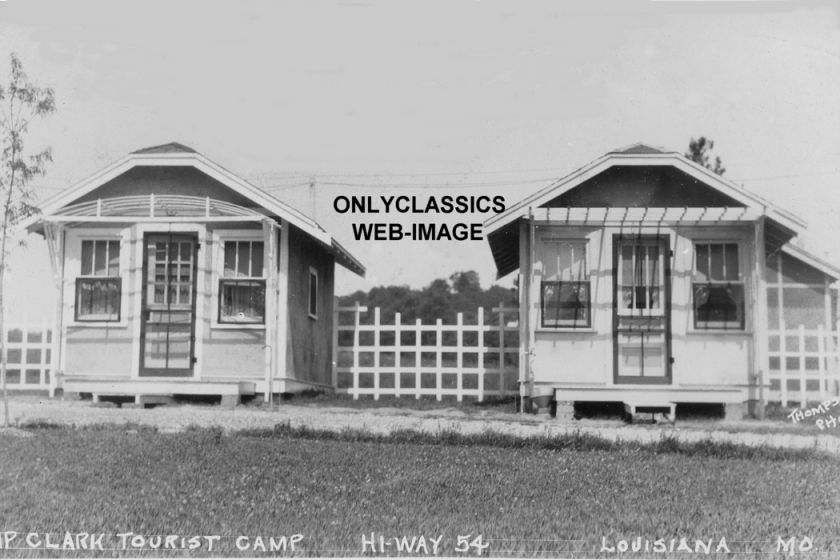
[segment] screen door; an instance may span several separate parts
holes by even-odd
[[[615,236],[614,241],[614,378],[616,383],[671,383],[670,275],[668,238],[663,236],[650,237],[642,236],[629,237]]]
[[[140,375],[151,376],[192,376],[195,359],[194,347],[196,287],[196,264],[197,236],[190,234],[167,233],[163,234],[146,234],[144,238],[144,262],[143,277]]]

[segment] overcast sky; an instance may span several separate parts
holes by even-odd
[[[478,270],[486,286],[495,276],[487,242],[354,242],[350,216],[338,216],[331,204],[337,195],[503,194],[510,204],[610,150],[640,141],[684,152],[690,136],[711,136],[732,180],[803,217],[811,226],[802,239],[811,251],[840,265],[837,211],[840,205],[840,12],[836,2],[542,2],[434,1],[139,2],[0,0],[0,75],[7,76],[8,53],[17,51],[32,79],[55,89],[59,108],[48,120],[34,125],[30,146],[51,145],[55,160],[37,188],[46,198],[138,148],[178,140],[316,218],[369,268],[366,280],[341,273],[337,293],[384,284],[421,286],[459,270]],[[47,252],[37,240],[13,255],[11,317],[49,318],[52,294]],[[467,216],[468,221],[481,221],[488,216]],[[308,185],[315,180],[314,204]]]

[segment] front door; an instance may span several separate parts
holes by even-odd
[[[671,296],[670,291],[669,236],[635,236],[629,237],[616,235],[613,243],[614,265],[613,329],[614,343],[614,379],[616,383],[665,384],[671,383],[671,361],[670,357],[671,337],[670,316]]]
[[[197,236],[193,234],[165,233],[161,234],[146,234],[144,238],[144,254],[142,300],[140,376],[173,376],[188,377],[193,375],[196,290]]]

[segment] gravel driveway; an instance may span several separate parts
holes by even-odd
[[[155,427],[162,432],[177,432],[193,426],[206,427],[221,427],[227,432],[256,428],[271,428],[280,423],[333,431],[355,428],[383,435],[395,430],[412,430],[430,433],[452,430],[465,434],[492,431],[515,436],[556,435],[579,433],[596,435],[610,440],[655,442],[667,434],[685,442],[711,440],[757,446],[780,447],[796,449],[815,448],[840,456],[840,436],[824,434],[810,435],[783,433],[758,433],[732,430],[738,426],[712,423],[710,429],[681,428],[679,422],[674,426],[632,426],[617,422],[562,421],[545,417],[494,412],[466,413],[457,409],[414,410],[401,408],[347,408],[283,403],[272,409],[249,406],[226,407],[205,405],[185,405],[163,406],[148,409],[106,407],[95,405],[88,401],[71,401],[22,396],[11,399],[10,408],[12,422],[18,425],[34,421],[41,421],[76,426],[96,424],[135,424]]]

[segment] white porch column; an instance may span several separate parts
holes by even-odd
[[[265,309],[265,342],[264,346],[265,356],[265,380],[264,401],[267,405],[271,403],[273,381],[275,376],[276,366],[274,359],[276,339],[275,335],[276,329],[276,316],[274,311],[276,307],[277,268],[276,263],[277,246],[276,241],[276,226],[273,220],[267,218],[263,223],[264,249],[264,264],[266,271]]]
[[[753,294],[754,293],[752,314],[753,340],[754,349],[753,356],[753,371],[757,378],[758,386],[759,420],[764,418],[766,403],[766,398],[764,386],[769,378],[768,341],[768,325],[769,321],[767,303],[766,261],[765,240],[765,217],[761,215],[755,223],[754,238]],[[784,313],[781,308],[778,313]],[[783,338],[780,343],[784,344]]]
[[[275,307],[275,321],[276,329],[273,344],[275,348],[274,356],[275,360],[275,375],[281,378],[279,390],[281,393],[286,392],[287,365],[288,327],[288,309],[289,257],[289,241],[290,225],[286,220],[282,220],[279,232],[279,257],[275,297],[277,303]]]
[[[529,212],[529,218],[524,220],[520,223],[519,240],[519,378],[520,412],[525,413],[525,398],[531,396],[533,377],[531,365],[532,344],[533,340],[532,315],[531,309],[533,305],[531,284],[532,280],[532,255],[533,231],[534,225]]]
[[[57,291],[57,296],[53,320],[51,349],[49,393],[50,397],[54,397],[58,381],[57,377],[61,370],[61,361],[63,334],[64,277],[64,225],[56,223],[44,222],[44,230],[49,252],[54,281]]]

